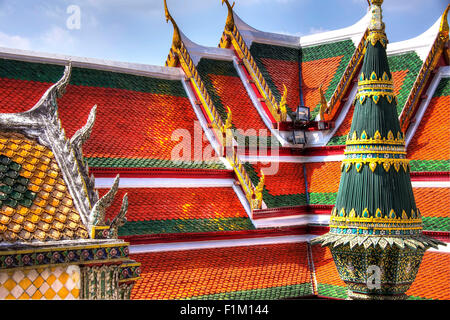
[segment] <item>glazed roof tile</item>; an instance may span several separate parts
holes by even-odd
[[[202,58],[197,65],[197,69],[216,108],[221,117],[222,121],[225,122],[227,118],[227,105],[232,113],[232,124],[234,129],[242,129],[245,136],[270,136],[271,132],[264,123],[249,97],[245,88],[242,83],[232,62]]]
[[[303,164],[299,163],[277,162],[266,164],[257,163],[253,164],[246,163],[245,168],[255,186],[259,183],[261,176],[261,170],[262,168],[265,175],[265,183],[263,193],[263,200],[269,208],[278,207],[304,205],[306,204],[306,188],[304,179]]]
[[[131,299],[278,299],[302,296],[312,294],[311,276],[308,264],[306,243],[300,243],[247,246],[193,250],[131,254],[131,258],[143,264],[141,277],[132,288]]]
[[[450,300],[450,288],[447,281],[450,277],[450,254],[426,251],[414,283],[406,293],[410,299],[427,299]],[[312,248],[315,274],[317,283],[318,295],[333,298],[346,299],[347,295],[347,290],[345,284],[340,278],[329,249],[328,247],[322,247],[319,245],[314,245]]]
[[[204,232],[225,231],[255,229],[233,189],[228,187],[212,187],[204,188],[199,187],[195,188],[120,188],[116,197],[108,211],[107,217],[111,218],[120,209],[122,196],[128,192],[129,204],[127,215],[127,223],[119,229],[119,236],[124,236],[167,233]],[[107,189],[100,189],[100,195],[106,194]]]
[[[74,206],[72,198],[63,179],[61,171],[50,149],[20,134],[3,132],[0,135],[0,203],[1,207],[0,220],[0,241],[6,241],[10,242],[39,240],[40,241],[88,238],[88,232]]]
[[[339,186],[341,172],[340,167],[340,162],[319,162],[315,163],[305,163],[310,204],[335,204],[336,196]]]
[[[287,47],[264,44],[253,42],[250,51],[276,99],[279,101],[283,92],[283,84],[285,84],[288,90],[288,105],[292,111],[300,104],[300,91],[299,93],[300,70],[299,61],[301,61],[301,77],[302,81],[301,88],[305,105],[310,107],[312,119],[318,114],[318,105],[320,101],[318,86],[323,85],[323,90],[326,98],[330,99],[355,49],[352,40],[341,41],[313,46],[301,49],[301,50]]]
[[[91,166],[113,166],[122,167],[131,166],[201,168],[225,169],[217,159],[206,162],[201,161],[201,154],[197,154],[192,142],[190,160],[177,163],[172,162],[172,151],[179,142],[171,137],[175,129],[185,129],[194,138],[196,116],[180,81],[159,79],[128,74],[74,67],[70,83],[64,96],[58,101],[60,118],[68,136],[72,136],[85,122],[93,105],[97,104],[97,117],[90,140],[83,147],[84,154]],[[63,70],[62,66],[2,59],[0,67],[0,82],[6,85],[0,89],[1,112],[22,112],[30,109],[48,87],[57,81]],[[208,144],[203,142],[203,151]]]
[[[424,230],[450,232],[450,188],[413,188],[414,195],[417,207],[419,208],[422,215],[423,225]]]

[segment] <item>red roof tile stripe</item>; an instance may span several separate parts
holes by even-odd
[[[258,173],[259,178],[261,169],[265,175],[265,186],[271,195],[299,194],[306,192],[305,187],[303,169],[303,163],[298,163],[278,162],[276,163],[265,164],[257,163],[253,165],[253,166]]]
[[[5,113],[17,113],[24,112],[32,108],[39,100],[45,92],[53,83],[38,82],[21,80],[2,78],[0,78],[0,112]]]
[[[232,113],[232,124],[234,129],[243,130],[243,136],[270,136],[271,132],[264,123],[248,95],[236,71],[232,62],[228,61],[224,61],[202,58],[198,64],[197,69],[219,114],[224,122],[227,118],[227,107],[229,107]]]
[[[240,78],[220,75],[209,74],[209,77],[220,100],[223,106],[228,106],[232,113],[232,122],[235,128],[244,130],[245,135],[249,135],[253,136],[258,135],[266,136],[271,135],[270,131],[264,123],[247,94],[247,93],[242,83]],[[255,132],[253,133],[246,133],[247,129]]]
[[[238,217],[248,217],[240,201],[232,188],[226,187],[213,187],[203,188],[120,188],[111,206],[108,210],[108,217],[111,218],[120,211],[121,201],[126,192],[130,201],[127,215],[127,221],[169,220],[174,219],[214,219]],[[99,189],[99,194],[103,195],[109,190],[105,189]]]
[[[304,182],[303,167],[302,163],[296,163],[279,162],[275,163],[264,164],[258,163],[253,164],[247,163],[244,164],[246,171],[255,186],[259,183],[261,176],[260,169],[264,167],[265,177],[265,183],[263,191],[263,199],[268,208],[291,206],[305,205],[307,204],[305,186]]]
[[[446,253],[433,252],[427,251],[425,254],[414,282],[406,293],[407,295],[427,299],[450,300],[450,287],[449,283],[450,275],[450,254]]]
[[[269,74],[279,93],[283,95],[284,89],[283,85],[285,85],[287,89],[287,105],[291,110],[295,110],[298,105],[300,105],[300,98],[299,94],[300,90],[299,85],[299,65],[297,61],[293,61],[279,60],[268,58],[261,58],[261,62],[263,63],[265,68]]]
[[[72,136],[76,131],[84,125],[92,106],[97,105],[97,116],[91,137],[83,147],[84,156],[96,166],[107,166],[108,159],[116,159],[117,166],[127,166],[131,162],[126,160],[138,160],[147,167],[180,167],[171,160],[180,159],[184,161],[181,167],[192,168],[202,167],[206,168],[213,167],[217,169],[218,158],[209,159],[213,151],[207,140],[202,141],[199,148],[194,139],[196,132],[203,133],[195,113],[185,93],[180,81],[159,79],[105,71],[80,68],[73,68],[71,81],[64,96],[58,100],[60,117],[68,137]],[[45,91],[62,76],[63,66],[1,59],[0,74],[0,112],[23,112],[30,109],[40,98]],[[206,153],[208,160],[203,162]]]
[[[420,209],[422,216],[427,217],[445,217],[450,218],[450,188],[413,188],[413,191],[417,207]]]
[[[306,243],[290,243],[286,244],[265,245],[208,249],[135,254],[131,254],[130,258],[142,263],[141,278],[136,282],[132,290],[131,299],[184,299],[192,297],[212,294],[278,287],[307,283],[311,282],[311,275],[308,265]]]

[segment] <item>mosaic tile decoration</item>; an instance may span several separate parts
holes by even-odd
[[[185,129],[193,137],[197,118],[182,85],[181,81],[159,79],[122,73],[74,67],[69,85],[64,96],[58,100],[60,120],[69,138],[86,123],[91,108],[97,103],[97,116],[91,137],[83,147],[84,156],[88,159],[90,166],[105,167],[115,166],[120,167],[153,167],[219,169],[225,168],[216,158],[205,162],[192,144],[190,161],[179,163],[173,162],[171,152],[179,142],[172,135],[175,129]],[[23,112],[30,109],[48,88],[60,78],[64,70],[63,66],[49,64],[0,59],[0,113]],[[203,150],[210,145],[206,142],[203,142]]]
[[[31,300],[70,300],[79,299],[81,283],[80,278],[80,268],[74,264],[69,266],[48,268],[30,269],[18,270],[6,272],[0,272],[0,300],[15,300],[20,299]]]
[[[290,298],[313,294],[310,270],[308,266],[306,243],[285,243],[283,244],[221,248],[133,254],[131,258],[142,263],[142,270],[141,277],[132,289],[131,298],[135,300],[144,299],[275,299]]]
[[[38,240],[42,241],[68,239],[88,238],[87,230],[74,206],[72,198],[66,187],[62,174],[51,150],[22,135],[3,131],[0,135],[0,197],[2,205],[0,215],[0,241],[12,241],[21,240],[25,241]]]
[[[120,208],[122,198],[126,192],[129,198],[129,205],[126,224],[119,228],[119,236],[125,236],[166,233],[211,232],[222,231],[251,230],[255,228],[233,189],[229,187],[217,187],[205,188],[199,187],[195,188],[120,188],[113,203],[107,212],[107,218],[112,218]],[[107,189],[99,189],[100,196],[106,193]]]

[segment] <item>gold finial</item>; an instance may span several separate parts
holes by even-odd
[[[281,121],[286,121],[287,117],[287,110],[286,106],[287,100],[287,89],[285,85],[283,83],[284,90],[279,106],[281,114]]]
[[[371,20],[369,26],[369,35],[367,39],[374,47],[378,41],[386,48],[388,41],[385,32],[385,25],[382,20],[382,11],[381,6],[384,0],[370,0],[372,4],[370,10],[372,14]]]
[[[170,20],[173,26],[174,30],[172,45],[172,47],[176,48],[177,49],[181,47],[181,38],[180,34],[179,29],[176,23],[170,14],[168,9],[166,0],[164,0],[164,4],[166,21],[167,22]]]
[[[228,14],[225,26],[226,30],[231,31],[232,31],[234,27],[234,23],[233,8],[235,4],[235,1],[231,6],[228,0],[222,0],[222,5],[225,3],[227,5],[228,9]]]
[[[444,40],[449,38],[449,26],[447,18],[447,14],[448,14],[450,8],[450,4],[448,4],[442,16],[441,21],[440,27],[439,31],[441,36]]]
[[[324,114],[329,114],[330,110],[322,89],[322,85],[321,84],[319,88],[320,98],[320,104],[321,104],[319,113],[320,115],[320,120],[323,121],[325,120]]]

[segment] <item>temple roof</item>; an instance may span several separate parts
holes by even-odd
[[[125,194],[129,202],[127,222],[118,228],[119,237],[132,243],[132,257],[143,264],[143,272],[132,293],[132,299],[275,299],[308,296],[343,298],[347,295],[327,249],[314,247],[309,251],[307,242],[286,243],[285,237],[299,236],[313,237],[327,231],[331,207],[336,202],[345,142],[355,110],[352,101],[355,95],[361,49],[369,20],[366,14],[355,26],[310,36],[298,37],[263,32],[250,27],[233,12],[235,22],[249,53],[242,58],[232,47],[224,48],[206,47],[193,42],[177,27],[168,62],[171,67],[143,65],[45,54],[0,48],[0,112],[8,114],[25,112],[33,107],[47,90],[59,80],[67,61],[72,60],[72,74],[64,95],[58,99],[58,115],[69,140],[89,119],[93,105],[97,105],[95,125],[82,151],[95,176],[100,197],[106,195],[115,174],[120,173],[122,178],[116,185],[117,194],[105,214],[110,221],[122,208]],[[388,44],[387,57],[398,102],[394,117],[401,115],[421,78],[421,68],[430,71],[430,83],[426,81],[426,99],[422,97],[406,136],[407,156],[411,161],[412,193],[422,214],[423,226],[427,235],[449,239],[450,214],[448,174],[450,166],[448,127],[450,73],[444,52],[435,66],[426,64],[427,56],[439,30],[435,25],[422,36],[407,42]],[[76,217],[87,219],[86,214],[69,205],[71,194],[56,162],[51,156],[37,158],[20,156],[31,150],[50,153],[52,149],[33,138],[6,131],[1,131],[0,144],[6,175],[29,177],[28,189],[37,194],[29,208],[19,205],[31,199],[32,194],[16,183],[5,201],[19,201],[18,210],[3,206],[0,218],[0,228],[13,233],[16,221],[24,220],[15,234],[25,238],[27,228],[50,228],[42,235],[50,239],[61,239],[72,232],[84,237],[89,225],[81,222],[73,229]],[[252,58],[278,107],[287,86],[287,106],[292,112],[301,103],[311,108],[311,119],[315,119],[321,105],[320,85],[326,100],[337,99],[332,130],[311,129],[307,133],[308,143],[305,150],[297,149],[285,139],[291,132],[271,113],[268,90],[257,87],[253,71],[244,60]],[[449,299],[445,289],[448,253],[427,252],[416,282],[407,294],[414,298]],[[281,146],[279,158],[261,153],[250,157],[245,152],[250,140],[225,146],[217,133],[217,124],[227,124],[230,119],[231,128],[263,130]],[[171,151],[180,143],[171,137],[177,128],[193,137],[200,132],[205,135],[200,149],[213,149],[214,158],[174,162]],[[275,245],[241,245],[250,238],[263,239],[273,235]],[[261,208],[252,205],[259,186],[262,191]],[[199,243],[199,238],[208,249],[183,250]],[[276,164],[279,169],[272,176],[263,170]],[[228,247],[214,247],[219,236]],[[199,148],[192,145],[191,154],[198,155]],[[427,283],[427,277],[437,286],[433,290]],[[224,158],[224,148],[233,154]],[[437,272],[432,264],[443,265]],[[50,189],[48,182],[56,180]]]

